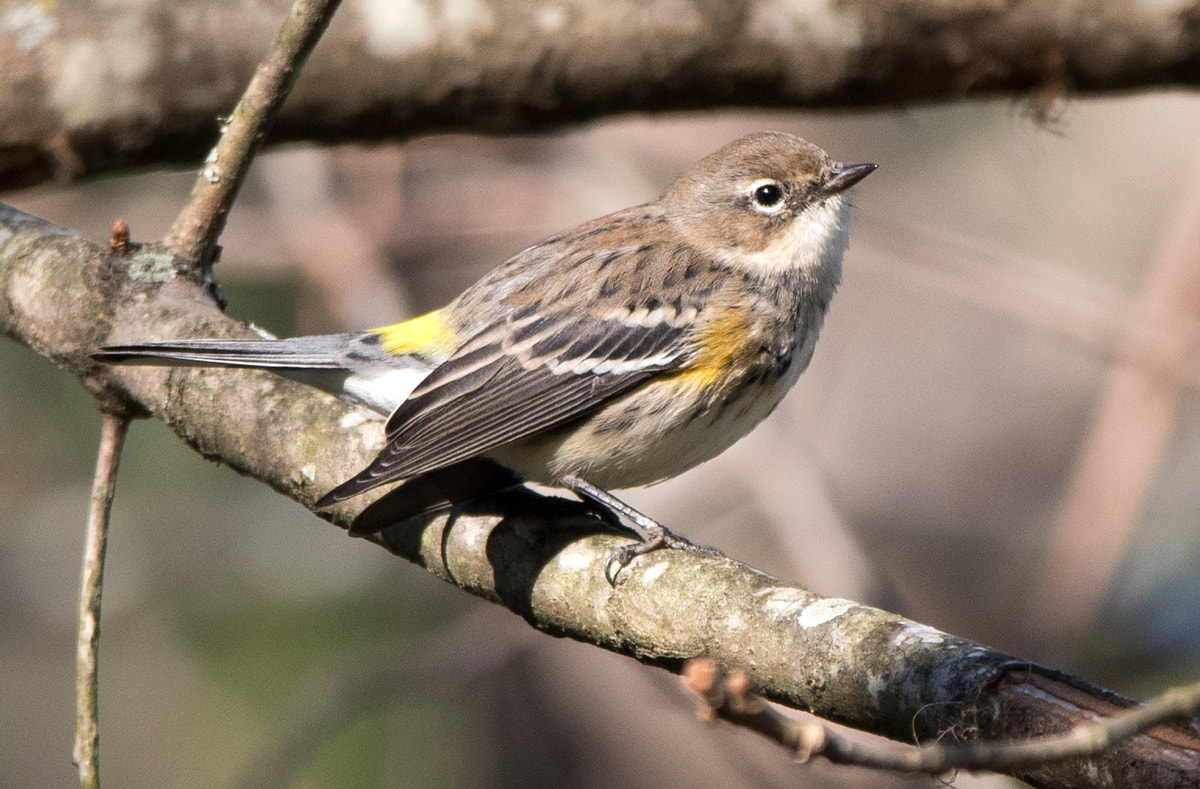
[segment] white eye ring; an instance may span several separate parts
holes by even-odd
[[[786,205],[785,192],[783,188],[777,181],[770,179],[762,179],[751,184],[749,190],[752,207],[761,213],[771,215],[778,213]]]

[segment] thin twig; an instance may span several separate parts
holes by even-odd
[[[177,218],[164,242],[183,264],[204,275],[214,261],[217,243],[236,195],[248,171],[253,157],[293,86],[300,69],[331,20],[341,0],[296,0],[277,36],[272,49],[260,64],[231,116],[221,123],[221,137],[208,156],[188,202]]]
[[[947,744],[938,743],[916,747],[876,746],[855,742],[839,734],[835,728],[818,719],[802,720],[787,716],[750,690],[750,683],[742,672],[722,673],[709,658],[690,660],[683,671],[684,684],[705,702],[699,715],[708,720],[719,718],[762,734],[794,753],[803,762],[818,755],[834,763],[894,771],[937,775],[953,770],[987,770],[1008,772],[1096,754],[1117,743],[1172,719],[1195,714],[1200,708],[1200,683],[1172,689],[1135,708],[1092,722],[1079,724],[1062,733],[1033,738],[1024,741]]]
[[[98,689],[97,675],[103,574],[110,513],[120,455],[130,420],[128,415],[102,412],[101,437],[89,508],[82,571],[77,637],[76,672],[76,731],[73,759],[78,768],[81,786],[85,789],[98,789],[100,783],[99,768]]]

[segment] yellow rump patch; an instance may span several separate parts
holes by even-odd
[[[718,384],[730,374],[730,368],[746,350],[748,338],[746,320],[735,311],[730,310],[704,327],[698,338],[698,354],[687,367],[674,374],[704,388]]]
[[[392,355],[418,355],[430,357],[444,356],[452,353],[457,343],[457,334],[447,323],[441,309],[403,322],[371,330],[382,338],[382,346],[385,352]]]

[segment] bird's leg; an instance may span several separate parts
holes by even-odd
[[[665,526],[617,498],[607,491],[576,475],[568,475],[561,480],[562,484],[582,499],[598,505],[612,515],[625,518],[641,541],[636,543],[621,546],[614,550],[605,566],[605,578],[615,587],[617,574],[637,556],[662,548],[672,548],[686,551],[709,557],[724,558],[724,554],[712,548],[697,545],[671,531]]]

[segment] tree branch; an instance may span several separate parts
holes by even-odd
[[[178,216],[165,242],[168,248],[186,264],[207,271],[210,266],[228,215],[253,158],[287,98],[304,63],[332,19],[341,0],[296,0],[277,35],[273,47],[261,63],[228,120],[222,123],[220,140],[208,156],[187,204]]]
[[[1200,707],[1200,683],[1173,689],[1138,707],[1093,721],[1086,720],[1065,731],[1028,739],[1001,742],[947,743],[940,741],[918,747],[877,747],[851,741],[820,720],[803,720],[786,716],[751,691],[748,678],[743,672],[722,673],[711,659],[704,658],[688,661],[683,670],[684,684],[704,701],[699,717],[710,720],[719,718],[759,733],[791,751],[801,762],[819,756],[833,763],[934,775],[956,770],[1010,770],[1037,767],[1075,757],[1094,756],[1122,740],[1147,731],[1168,720],[1193,716]]]
[[[99,753],[98,660],[104,568],[111,507],[115,491],[117,469],[130,419],[129,414],[102,412],[101,437],[89,509],[81,578],[76,653],[76,730],[73,756],[83,789],[100,789]]]
[[[879,610],[844,600],[823,598],[732,561],[705,559],[667,550],[636,559],[615,590],[604,579],[603,566],[617,541],[587,509],[575,502],[519,491],[458,512],[394,526],[377,536],[380,544],[468,591],[506,606],[542,630],[588,642],[677,672],[686,659],[708,655],[723,669],[741,669],[764,696],[839,722],[908,742],[949,736],[968,741],[1024,738],[1069,729],[1084,720],[1128,708],[1132,702],[1083,682]],[[319,392],[263,372],[201,371],[182,368],[99,368],[86,355],[104,343],[167,337],[246,335],[250,331],[213,308],[201,283],[175,276],[162,249],[131,244],[126,253],[111,252],[0,203],[0,328],[77,375],[91,391],[123,398],[164,420],[190,445],[306,504],[365,464],[379,444],[382,423]],[[1159,727],[1099,756],[1013,772],[1039,785],[1089,785],[1089,775],[1116,776],[1114,786],[1191,786],[1200,780],[1200,722],[1184,727]],[[368,502],[353,501],[320,516],[345,526]]]
[[[412,4],[407,15],[362,0],[349,2],[306,69],[273,134],[272,142],[395,139],[448,130],[515,132],[621,113],[724,107],[868,107],[1001,94],[1027,97],[1040,113],[1050,113],[1063,95],[1200,84],[1200,4],[1133,2],[916,2],[893,0],[817,4],[757,1],[660,3],[629,0],[546,6],[515,0],[479,0],[468,14],[449,13],[444,6]],[[22,14],[6,14],[0,32],[0,183],[15,186],[139,165],[196,162],[211,148],[217,118],[236,102],[278,20],[246,0],[166,0],[116,5],[87,0],[69,4],[30,4]]]

